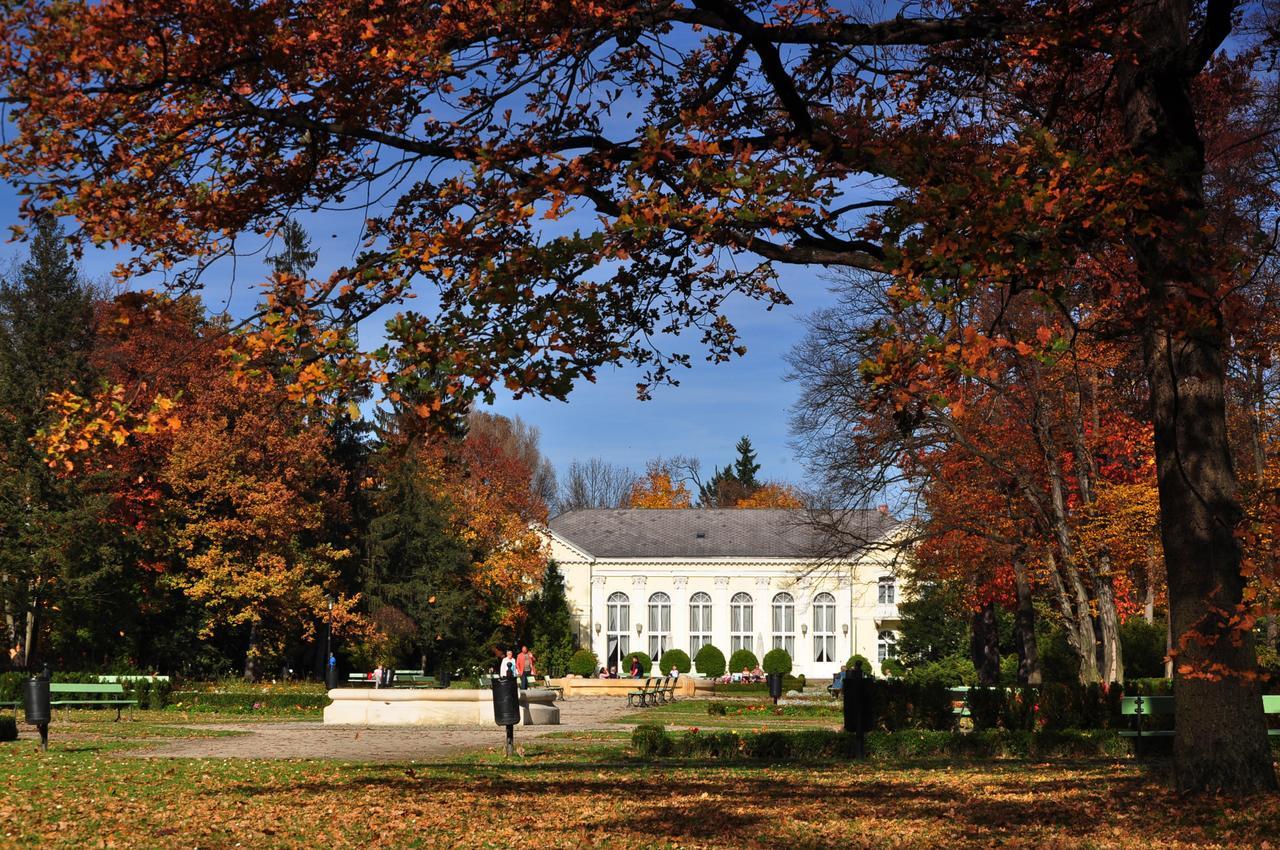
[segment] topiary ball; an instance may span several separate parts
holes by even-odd
[[[588,649],[580,649],[574,653],[569,662],[569,671],[578,676],[587,677],[594,676],[599,669],[598,660],[594,652]]]
[[[703,677],[716,678],[724,675],[726,668],[726,660],[723,652],[713,645],[705,644],[697,651],[694,661],[697,670]]]
[[[640,667],[640,675],[649,677],[652,666],[652,661],[649,655],[641,651],[636,651],[627,654],[623,659],[621,666],[618,672],[620,676],[631,676],[632,659],[638,659]]]
[[[754,653],[746,649],[739,649],[732,654],[729,660],[729,671],[732,673],[740,673],[745,670],[750,671],[759,666],[759,662]]]
[[[859,654],[855,654],[847,660],[846,666],[848,675],[852,675],[856,665],[860,662],[864,676],[870,678],[875,676],[874,668],[871,662],[865,657]]]
[[[658,672],[669,673],[673,666],[679,673],[689,673],[691,669],[691,662],[689,656],[681,650],[677,649],[669,649],[662,654],[660,661],[661,670]]]
[[[775,673],[785,675],[791,672],[792,668],[792,659],[785,649],[779,648],[774,648],[765,654],[761,665],[765,672],[771,674]]]

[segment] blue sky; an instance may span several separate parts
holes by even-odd
[[[757,450],[763,476],[803,484],[804,468],[789,446],[788,412],[799,390],[786,380],[785,354],[804,336],[803,316],[832,302],[823,269],[783,267],[781,282],[796,304],[768,312],[762,306],[740,299],[729,311],[749,352],[729,364],[713,365],[700,359],[695,337],[675,341],[680,349],[694,353],[694,366],[680,374],[681,386],[657,388],[651,401],[637,401],[634,390],[640,371],[626,366],[601,371],[596,384],[581,383],[566,402],[500,397],[493,408],[499,413],[518,416],[541,430],[543,451],[560,472],[574,459],[596,457],[640,470],[652,456],[682,454],[700,458],[705,469],[731,461],[738,438],[748,434]],[[227,305],[232,314],[242,313],[255,302],[255,285],[265,277],[264,251],[233,264],[224,261],[206,277],[204,300],[214,312]],[[322,214],[299,220],[306,226],[321,257],[316,270],[320,276],[351,259],[359,242],[360,218],[347,214]],[[89,249],[81,268],[92,279],[105,279],[122,254]],[[18,199],[11,187],[0,184],[0,229],[18,222]],[[24,245],[9,243],[0,251],[5,261],[25,255]],[[133,283],[138,288],[157,287],[159,280]]]

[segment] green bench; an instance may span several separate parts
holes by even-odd
[[[117,712],[117,721],[121,719],[121,711],[126,705],[130,708],[132,720],[132,709],[138,705],[136,700],[125,698],[123,685],[116,683],[50,683],[51,708],[61,707],[65,710],[73,706],[96,706],[115,707]]]
[[[1171,739],[1176,732],[1172,729],[1147,729],[1145,718],[1172,718],[1175,710],[1174,697],[1170,695],[1151,695],[1145,696],[1123,697],[1121,704],[1121,715],[1132,718],[1132,729],[1120,731],[1120,736],[1134,739],[1135,754],[1141,755],[1142,739]],[[1280,714],[1280,695],[1263,695],[1262,699],[1264,715],[1274,716]],[[1280,728],[1269,728],[1268,736],[1280,736]]]
[[[640,707],[664,704],[669,701],[674,702],[675,679],[669,676],[656,678],[652,677],[646,679],[644,685],[639,689],[628,693],[627,697],[629,706],[639,705]]]

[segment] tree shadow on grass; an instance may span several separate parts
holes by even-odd
[[[875,837],[875,829],[900,829],[953,842],[1092,840],[1109,819],[1126,824],[1127,833],[1111,843],[1185,841],[1188,823],[1214,823],[1213,807],[1189,810],[1144,772],[1118,772],[1114,760],[1063,764],[924,765],[776,766],[742,762],[601,764],[597,761],[542,764],[431,765],[397,770],[384,765],[332,782],[304,782],[272,787],[238,784],[226,790],[247,796],[334,792],[428,806],[442,800],[500,811],[542,811],[539,800],[552,800],[568,809],[528,821],[528,829],[589,829],[649,841],[699,841],[782,850],[798,850],[807,845],[806,830],[825,837],[811,846],[828,846],[832,834],[857,842]],[[589,809],[599,814],[583,823],[573,820]]]

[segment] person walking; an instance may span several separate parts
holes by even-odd
[[[536,675],[534,664],[534,656],[527,646],[522,646],[521,652],[516,658],[516,666],[517,672],[521,680],[521,690],[528,690],[528,682],[530,675]]]
[[[499,667],[499,678],[515,678],[517,675],[517,670],[516,663],[511,650],[506,650],[505,655],[502,660]]]

